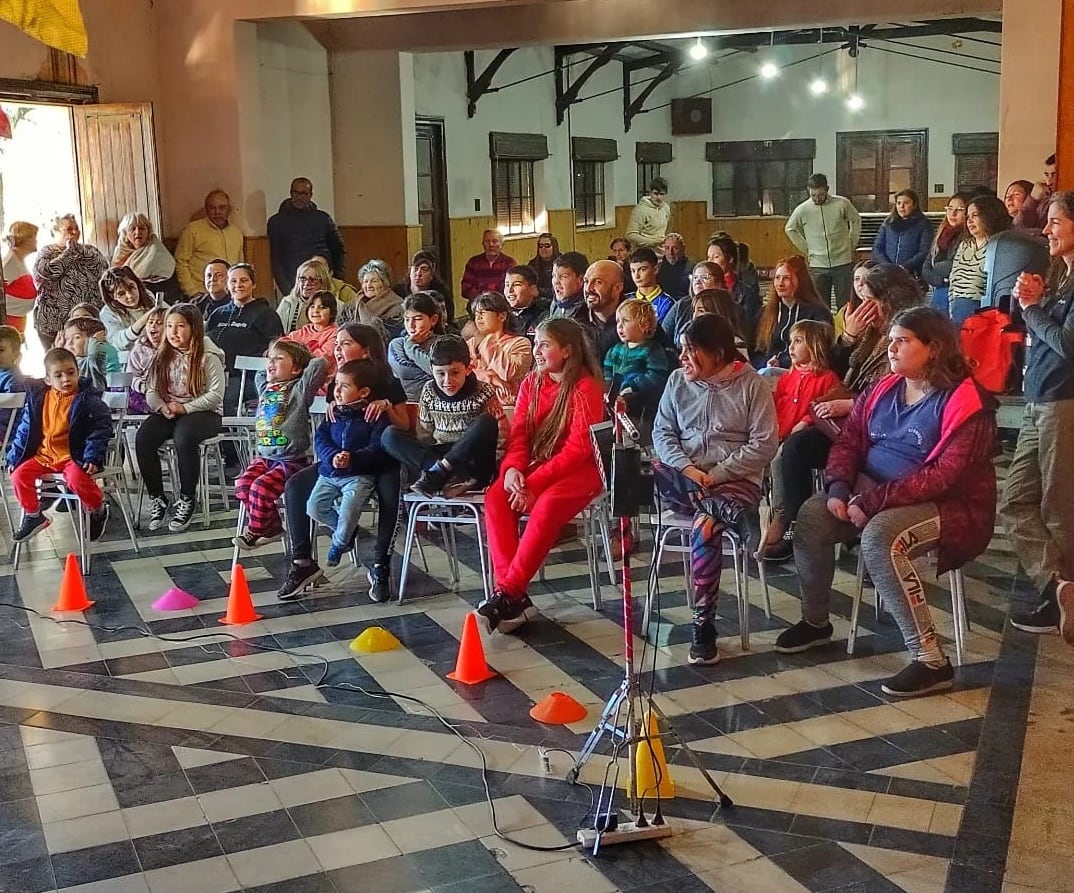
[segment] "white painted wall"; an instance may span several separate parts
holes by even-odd
[[[334,213],[334,190],[331,139],[332,116],[330,107],[327,51],[297,22],[236,24],[236,54],[238,66],[240,133],[243,160],[245,224],[251,234],[264,234],[267,217],[275,213],[280,202],[288,198],[291,179],[303,175],[314,183],[314,202],[325,211]]]
[[[928,188],[941,183],[943,196],[954,188],[953,133],[998,130],[999,76],[906,58],[866,47],[858,60],[857,84],[867,106],[857,113],[847,110],[844,99],[854,82],[854,64],[845,51],[783,70],[780,77],[767,83],[758,78],[713,92],[714,132],[709,136],[671,137],[669,99],[712,90],[755,73],[763,55],[735,54],[681,73],[656,89],[646,105],[657,110],[635,117],[630,133],[623,132],[620,66],[614,62],[597,73],[583,90],[583,97],[611,90],[610,94],[572,106],[569,131],[574,135],[617,138],[620,158],[613,166],[614,190],[608,201],[621,205],[634,203],[636,195],[635,141],[672,141],[675,160],[664,168],[673,200],[711,200],[711,170],[703,152],[708,141],[809,138],[817,140],[815,170],[827,173],[834,184],[837,131],[928,128],[929,134]],[[416,112],[446,118],[450,215],[456,217],[490,213],[491,194],[488,131],[546,132],[552,157],[539,166],[539,196],[547,209],[570,208],[570,159],[567,123],[555,125],[553,78],[550,74],[481,98],[475,118],[466,118],[465,73],[462,53],[414,55]],[[504,84],[553,69],[551,48],[530,48],[517,51],[502,67],[493,83]],[[818,47],[777,48],[775,58],[781,66],[815,55]],[[833,87],[828,96],[815,100],[806,85],[820,71]],[[965,41],[958,52],[999,59],[999,49]],[[951,38],[912,41],[952,51]],[[476,62],[479,72],[494,54],[479,51]],[[990,68],[970,60],[947,57],[956,62]],[[998,35],[972,35],[998,42]]]

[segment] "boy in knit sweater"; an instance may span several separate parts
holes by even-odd
[[[385,450],[409,468],[412,474],[421,473],[410,489],[424,496],[442,496],[452,498],[472,489],[486,487],[496,475],[498,455],[502,455],[506,442],[508,425],[505,414],[492,385],[479,381],[473,372],[470,352],[466,342],[456,336],[440,336],[429,350],[434,380],[425,384],[420,395],[417,436],[398,428],[387,429],[382,439]]]
[[[310,407],[327,374],[327,363],[322,358],[312,358],[305,345],[280,339],[270,345],[266,372],[258,375],[259,398],[255,425],[257,456],[235,482],[235,496],[247,507],[247,526],[235,540],[240,549],[252,550],[280,537],[283,528],[275,501],[282,495],[287,479],[309,464],[310,434]]]
[[[611,399],[621,395],[626,401],[629,414],[634,417],[652,419],[670,373],[667,352],[654,336],[657,330],[657,316],[653,305],[643,299],[628,299],[620,304],[616,312],[616,329],[620,340],[607,353],[604,360],[605,379],[612,385]]]

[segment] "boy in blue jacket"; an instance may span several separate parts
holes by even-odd
[[[41,510],[37,484],[47,474],[62,474],[67,486],[90,511],[90,539],[95,540],[102,536],[109,513],[101,491],[93,476],[104,467],[113,426],[110,411],[88,379],[80,379],[75,356],[65,348],[54,348],[44,355],[45,383],[29,380],[26,384],[27,401],[9,449],[8,458],[13,488],[24,515],[13,537],[16,542],[25,542],[50,525],[51,521]]]
[[[4,325],[0,327],[0,393],[14,393],[26,391],[26,380],[19,368],[21,360],[22,335],[14,326]],[[7,430],[8,419],[11,414],[11,410],[1,410],[0,415],[0,439]]]
[[[388,426],[388,414],[381,414],[375,422],[367,422],[365,415],[369,394],[378,381],[378,370],[367,360],[346,362],[335,375],[333,412],[318,426],[315,437],[315,449],[319,465],[319,476],[307,504],[307,512],[312,519],[332,529],[332,538],[325,565],[333,569],[352,546],[358,527],[359,518],[375,488],[376,476],[391,459],[381,446],[381,435]]]

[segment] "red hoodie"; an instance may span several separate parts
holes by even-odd
[[[940,440],[919,470],[903,478],[879,484],[854,496],[853,502],[870,518],[887,508],[936,502],[941,517],[937,574],[961,567],[986,549],[994,531],[997,497],[996,475],[992,459],[996,433],[995,400],[970,378],[966,378],[955,388],[943,411]],[[881,379],[873,388],[858,398],[840,437],[830,451],[826,473],[828,495],[845,500],[853,492],[870,446],[867,423],[878,399],[898,384],[902,376],[891,374]]]

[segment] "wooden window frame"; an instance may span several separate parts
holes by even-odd
[[[816,150],[815,140],[790,139],[784,140],[706,143],[706,159],[712,164],[712,213],[714,217],[787,216],[808,194],[806,181],[812,173]]]
[[[923,205],[927,203],[929,179],[929,132],[927,128],[905,128],[861,131],[841,131],[836,133],[836,192],[853,201],[853,195],[860,194],[851,189],[849,183],[851,168],[849,158],[849,142],[855,138],[871,138],[883,140],[911,139],[920,142],[918,173],[917,177],[911,180],[910,187],[916,191]],[[889,213],[891,202],[890,197],[887,202],[879,203],[882,207],[876,210],[857,208],[861,213]],[[890,179],[890,169],[889,165],[887,172]],[[881,168],[877,167],[878,175]]]

